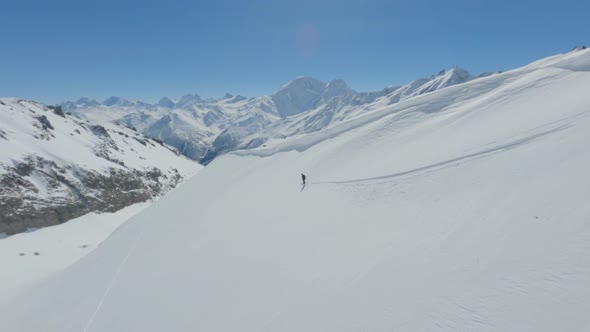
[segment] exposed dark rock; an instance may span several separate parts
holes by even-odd
[[[133,137],[136,141],[145,146],[147,145],[146,142],[146,140],[136,137]]]
[[[103,138],[110,138],[110,136],[107,131],[103,126],[99,125],[92,125],[91,127],[90,125],[90,130],[97,136]]]
[[[40,115],[42,116],[37,116],[36,118],[41,125],[41,128],[45,130],[53,130],[54,128],[49,121],[45,115]]]
[[[160,145],[165,147],[165,145],[163,141],[157,138],[150,138],[154,141]],[[176,151],[175,149],[174,151]]]
[[[182,177],[175,168],[171,173],[164,174],[160,169],[154,168],[143,171],[112,168],[106,173],[80,169],[71,169],[69,176],[67,170],[59,167],[52,161],[45,160],[41,158],[28,158],[27,161],[17,164],[11,172],[0,175],[0,233],[13,234],[21,232],[31,228],[38,228],[59,224],[93,211],[114,212],[129,205],[148,200],[174,187],[181,181]],[[28,176],[36,172],[47,184],[47,191],[61,191],[63,195],[46,199],[39,195],[39,191]]]
[[[65,118],[65,115],[62,109],[62,106],[60,105],[56,105],[58,106],[46,106],[53,111],[53,113],[64,118]]]
[[[29,176],[32,172],[34,169],[34,165],[32,160],[27,161],[29,162],[21,162],[16,165],[15,168],[16,173],[21,176]]]

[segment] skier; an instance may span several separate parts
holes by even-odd
[[[302,179],[303,185],[305,185],[306,177],[307,176],[302,173],[301,175]]]

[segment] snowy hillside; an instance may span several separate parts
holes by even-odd
[[[131,204],[144,201],[170,190],[184,179],[194,175],[202,166],[186,158],[171,148],[130,129],[110,123],[100,125],[91,123],[63,113],[60,108],[50,108],[34,102],[3,97],[0,101],[0,191],[0,233],[12,234],[26,230],[60,223],[92,211],[115,211]]]
[[[98,213],[92,212],[58,225],[46,227],[30,232],[25,232],[2,238],[0,235],[0,264],[3,268],[0,274],[0,298],[5,293],[40,281],[66,268],[95,249],[117,228],[134,215],[153,203],[149,201],[131,205],[115,212],[102,212]]]
[[[116,122],[138,130],[148,136],[159,139],[175,147],[189,158],[207,163],[219,155],[233,150],[256,147],[262,145],[270,138],[279,138],[322,130],[352,117],[361,115],[370,110],[398,102],[401,100],[469,81],[476,78],[463,69],[456,67],[448,71],[441,71],[438,75],[416,80],[402,87],[389,87],[377,92],[359,93],[348,87],[343,80],[337,79],[327,83],[308,77],[299,77],[287,83],[271,95],[253,98],[226,94],[223,98],[203,100],[200,96],[188,94],[175,102],[165,96],[156,104],[141,102],[133,102],[116,97],[109,97],[103,103],[87,98],[82,98],[75,102],[66,102],[62,104],[65,111],[74,113],[91,121]]]
[[[521,68],[387,104],[323,130],[284,139],[269,140],[265,148],[229,153],[217,159],[183,186],[127,222],[93,252],[74,265],[44,281],[0,298],[0,318],[6,331],[88,331],[520,331],[584,331],[589,329],[590,281],[590,176],[590,50],[582,50],[545,59]],[[301,172],[308,174],[308,186],[299,185]]]

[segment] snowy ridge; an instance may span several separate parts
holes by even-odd
[[[383,117],[390,116],[401,119],[415,116],[415,113],[431,113],[444,111],[459,104],[468,102],[483,106],[498,93],[504,94],[508,91],[529,88],[532,83],[536,84],[553,79],[551,75],[541,80],[536,80],[540,70],[553,68],[577,71],[586,71],[590,66],[588,58],[571,52],[564,55],[559,55],[540,60],[527,66],[503,73],[482,77],[468,84],[456,85],[465,79],[471,82],[475,77],[460,68],[456,67],[448,71],[443,71],[438,75],[430,80],[420,79],[396,89],[369,107],[365,108],[362,113],[356,112],[341,118],[333,125],[326,126],[326,129],[308,134],[304,131],[295,131],[288,135],[282,134],[288,131],[290,126],[281,125],[267,129],[268,135],[271,139],[265,141],[265,147],[234,151],[234,154],[243,155],[269,156],[279,152],[294,151],[302,151],[320,142],[379,119]],[[429,89],[434,89],[433,93],[425,94]],[[257,134],[258,138],[266,134]],[[305,119],[310,119],[307,114]],[[391,103],[392,98],[395,102]]]
[[[56,274],[49,279],[0,297],[0,313],[5,329],[21,331],[164,331],[364,331],[583,331],[590,325],[586,310],[590,304],[590,223],[590,180],[586,174],[590,166],[590,51],[581,50],[539,61],[528,66],[404,100],[350,120],[330,130],[267,142],[267,148],[231,153],[216,159],[188,182],[124,224],[96,250],[66,270]],[[301,171],[309,176],[306,187],[298,183]]]
[[[359,93],[347,87],[343,80],[335,80],[331,82],[320,96],[315,107],[283,120],[275,122],[261,132],[243,138],[237,149],[248,149],[257,147],[273,140],[281,140],[287,137],[327,130],[331,132],[339,132],[335,127],[348,128],[350,124],[341,124],[349,120],[363,116],[389,105],[395,104],[408,98],[425,94],[466,82],[476,78],[463,69],[456,67],[448,71],[443,70],[436,76],[418,79],[406,85],[399,87],[389,87],[381,91],[368,93]]]
[[[61,108],[52,108],[33,102],[11,98],[0,98],[0,179],[0,233],[15,233],[28,229],[60,223],[92,211],[115,211],[130,204],[143,201],[172,189],[184,179],[193,175],[201,166],[186,158],[170,147],[148,138],[137,132],[108,122],[98,125],[63,113]]]

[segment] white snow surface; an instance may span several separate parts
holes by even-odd
[[[228,154],[217,159],[188,182],[122,225],[101,246],[72,266],[43,281],[0,298],[0,320],[7,331],[352,331],[589,331],[588,309],[590,305],[590,176],[590,50],[584,50],[544,59],[528,66],[406,99],[351,119],[326,130],[268,143],[267,148]],[[300,172],[309,175],[305,189],[298,183]]]
[[[150,202],[144,202],[131,205],[113,213],[90,213],[74,219],[62,224],[48,227],[3,238],[0,233],[0,296],[8,292],[14,292],[28,285],[36,283],[47,278],[53,274],[64,269],[97,248],[113,231],[132,216],[149,206]]]

